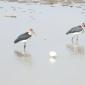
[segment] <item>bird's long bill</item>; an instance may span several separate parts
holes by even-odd
[[[35,35],[37,34],[33,31],[31,32]]]

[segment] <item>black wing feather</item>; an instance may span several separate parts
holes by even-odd
[[[65,34],[76,33],[74,32],[79,32],[83,30],[81,26],[77,26],[72,28]]]
[[[18,37],[14,42],[15,43],[16,43],[20,41],[25,40],[31,37],[32,36],[28,34],[28,32],[27,32],[25,33],[24,33],[19,36]]]

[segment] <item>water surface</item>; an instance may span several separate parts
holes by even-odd
[[[70,35],[68,36],[64,34],[72,27],[80,24],[85,21],[85,13],[84,15],[85,9],[85,4],[81,5],[81,8],[75,7],[79,5],[76,4],[72,7],[66,6],[62,6],[58,4],[52,7],[49,5],[38,5],[30,4],[30,5],[14,3],[8,3],[0,2],[0,28],[1,26],[0,35],[1,42],[0,47],[0,68],[1,66],[0,73],[0,84],[3,85],[29,85],[27,84],[34,85],[85,85],[85,67],[84,69],[85,63],[85,43],[84,45],[85,39],[85,34],[81,35],[78,43],[76,44],[72,44],[71,41],[71,37]],[[32,39],[28,40],[26,52],[27,53],[23,54],[23,43],[19,43],[15,45],[14,45],[13,41],[15,40],[18,35],[28,30],[31,26],[35,31],[37,36],[33,36]],[[57,55],[59,55],[55,58],[56,62],[55,63],[51,63],[48,59],[53,57],[49,57],[49,52],[52,50],[56,51]]]

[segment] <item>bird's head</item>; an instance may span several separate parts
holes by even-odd
[[[31,28],[28,30],[28,32],[30,35],[35,34],[34,30]]]
[[[85,29],[85,24],[84,21],[81,25],[82,28]]]

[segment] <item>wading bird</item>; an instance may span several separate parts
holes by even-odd
[[[26,43],[28,39],[32,37],[33,36],[31,35],[36,33],[32,30],[34,29],[29,29],[28,31],[18,36],[16,40],[14,42],[15,44],[19,42],[23,42],[24,44],[24,53],[26,48]]]
[[[69,30],[66,34],[73,34],[72,41],[72,43],[75,37],[76,37],[77,42],[78,41],[79,35],[80,34],[84,32],[85,27],[85,23],[82,23],[82,24],[74,27]]]

